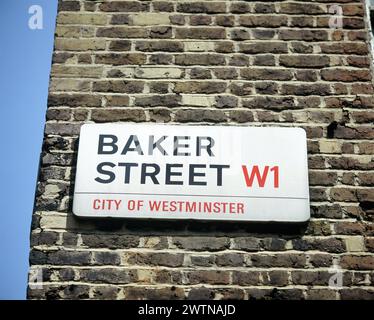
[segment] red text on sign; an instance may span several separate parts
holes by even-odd
[[[94,199],[93,204],[93,209],[96,210],[119,210],[120,205],[122,201],[123,200],[109,199]]]
[[[245,180],[247,187],[252,187],[255,179],[256,179],[259,186],[261,188],[265,187],[269,171],[273,172],[273,184],[274,188],[279,188],[279,166],[274,166],[270,168],[270,166],[265,166],[261,173],[258,165],[254,165],[250,171],[250,174],[247,167],[248,166],[242,165],[242,168]]]

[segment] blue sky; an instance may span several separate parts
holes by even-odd
[[[1,203],[0,244],[0,299],[24,299],[26,295],[26,287],[28,267],[29,235],[39,157],[41,148],[47,99],[49,76],[53,44],[53,38],[57,6],[57,0],[0,0],[0,65],[1,69],[0,78],[1,120],[0,130],[1,136],[0,171],[1,183],[0,199]],[[31,5],[39,5],[43,10],[43,30],[33,30],[29,28],[29,18],[33,15],[28,12]]]

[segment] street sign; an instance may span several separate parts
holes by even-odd
[[[80,134],[73,209],[74,214],[81,217],[100,217],[162,219],[188,219],[205,220],[275,222],[306,222],[310,216],[306,137],[305,130],[298,128],[220,126],[208,126],[112,123],[110,124],[86,124],[82,126]]]

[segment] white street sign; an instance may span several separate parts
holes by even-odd
[[[86,124],[82,126],[80,135],[74,197],[73,211],[75,215],[83,217],[111,217],[157,219],[196,219],[200,220],[302,222],[307,221],[310,217],[306,136],[305,131],[299,128],[170,125],[154,124],[125,124]]]

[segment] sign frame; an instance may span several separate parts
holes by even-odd
[[[306,223],[310,218],[308,168],[306,134],[305,129],[292,127],[273,127],[197,125],[135,123],[120,123],[83,124],[80,133],[73,204],[73,214],[81,218],[105,218],[212,221],[235,222],[269,222]],[[219,194],[206,192],[208,185],[198,189],[199,184],[188,186],[186,194],[169,190],[180,190],[179,185],[161,186],[154,184],[150,190],[147,185],[148,180],[154,182],[152,176],[144,176],[144,184],[134,183],[131,177],[136,176],[135,169],[139,169],[138,178],[143,178],[143,165],[130,167],[123,164],[136,163],[137,157],[145,157],[146,163],[155,165],[159,164],[170,168],[168,161],[189,165],[189,182],[202,183],[204,178],[201,169],[206,161],[206,168],[210,170],[210,176],[206,173],[207,183],[216,184],[216,190],[221,190]],[[124,187],[120,185],[117,176],[120,171],[116,171],[114,180],[107,183],[111,175],[108,167],[103,167],[101,172],[95,165],[95,153],[100,151],[104,153],[97,156],[101,162],[121,164],[123,169],[133,173]],[[250,196],[234,193],[239,190],[235,183],[225,183],[227,169],[231,171],[232,163],[241,164],[241,168],[235,167],[235,176],[240,171],[242,177],[240,184],[259,193],[262,185],[264,193]],[[278,153],[282,153],[282,142],[284,148],[291,145],[295,148],[299,148],[287,165],[287,155],[282,155],[279,166],[276,161],[271,162],[271,153],[258,143],[262,139],[271,142]],[[300,182],[292,176],[287,188],[296,194],[288,196],[282,189],[285,182],[284,177],[285,171],[289,173],[291,169],[298,172]],[[91,182],[93,177],[90,172],[96,167],[95,177],[102,180],[103,190],[94,190],[87,186],[86,180],[89,175]],[[263,152],[263,158],[270,163],[261,163],[261,157],[256,156],[252,166],[251,161],[243,162],[241,157],[249,156],[244,145],[257,152]],[[279,210],[285,206],[284,200],[288,200],[288,206],[291,214],[284,213],[276,215],[269,214],[262,206]],[[259,132],[254,138],[259,139],[256,143],[250,140],[243,141],[240,131],[253,134]],[[225,149],[232,138],[231,148],[236,145],[241,146],[233,158]],[[178,207],[176,211],[166,214],[164,204],[151,206],[156,201],[168,202],[168,209]],[[171,182],[179,182],[178,167],[173,166]],[[82,203],[90,200],[92,195],[100,195],[101,201],[91,201],[91,209]],[[191,163],[183,162],[188,156],[196,162],[191,180]],[[107,185],[115,181],[117,192],[108,191]],[[254,218],[248,218],[247,207],[258,208],[253,212]],[[233,195],[224,194],[220,188],[233,189]],[[217,202],[221,203],[218,210],[226,214],[212,212]],[[200,215],[193,211],[201,211],[203,207],[210,212]],[[270,175],[272,179],[273,191],[268,188]],[[109,137],[110,133],[117,138],[117,142],[103,136]],[[139,148],[134,138],[129,142],[129,136],[137,136]],[[241,202],[236,199],[251,198],[251,203],[246,200]],[[146,175],[153,168],[148,167],[144,170]],[[147,134],[154,137],[152,141],[146,139]],[[188,139],[180,139],[176,142],[176,137],[191,137]],[[187,207],[187,201],[198,204]],[[262,211],[264,219],[254,212]],[[229,181],[238,181],[229,174]],[[151,191],[156,189],[165,190],[161,193]],[[163,177],[157,180],[167,180],[167,173]],[[205,199],[202,205],[197,199]],[[128,157],[130,162],[121,162]],[[139,192],[122,191],[128,190],[143,191]],[[126,139],[126,129],[130,133]],[[277,202],[272,207],[270,201]],[[218,202],[217,198],[227,200]],[[143,199],[143,207],[139,204]],[[160,140],[163,135],[168,137]],[[196,200],[183,201],[191,198]],[[171,198],[175,200],[165,200]]]

